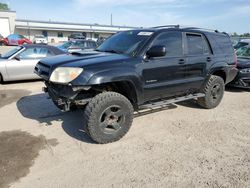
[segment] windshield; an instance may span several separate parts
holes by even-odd
[[[236,53],[238,56],[239,57],[250,58],[250,47],[241,47],[243,48],[239,48]]]
[[[16,53],[21,49],[24,47],[19,46],[17,47],[16,47],[12,49],[6,53],[1,56],[1,58],[6,59],[10,58],[10,57]]]
[[[138,49],[143,46],[153,33],[154,32],[143,31],[139,31],[135,30],[133,31],[129,31],[121,32],[117,34],[114,35],[101,44],[97,49],[97,51],[126,54],[129,55],[134,56]]]

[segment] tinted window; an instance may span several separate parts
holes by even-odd
[[[203,54],[203,40],[201,35],[189,34],[187,34],[187,44],[188,54],[191,55],[199,55]]]
[[[166,56],[181,56],[183,54],[182,45],[182,33],[180,32],[166,32],[161,34],[154,40],[153,45],[154,46],[163,45],[161,46],[166,46],[167,53]]]
[[[24,51],[20,54],[19,53],[19,58],[22,59],[40,59],[54,55],[46,48],[42,48],[36,47],[38,48],[29,48]]]
[[[212,48],[212,50],[214,54],[223,54],[232,55],[234,54],[234,50],[230,39],[228,35],[220,33],[210,33],[206,35],[209,40],[210,44]]]

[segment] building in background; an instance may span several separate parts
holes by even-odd
[[[35,35],[43,35],[48,38],[49,43],[55,43],[67,41],[69,36],[73,33],[81,33],[86,36],[87,39],[91,39],[96,40],[99,38],[106,38],[115,33],[126,30],[134,29],[134,27],[103,25],[96,24],[72,23],[64,22],[46,21],[30,20],[20,19],[16,19],[16,11],[0,11],[0,33],[5,37],[8,35],[13,33],[22,35],[28,38],[32,41]]]

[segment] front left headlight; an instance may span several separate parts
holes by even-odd
[[[83,71],[83,69],[82,68],[66,67],[58,67],[60,68],[56,68],[52,73],[50,77],[50,81],[52,82],[61,83],[68,83],[72,81],[78,77]]]

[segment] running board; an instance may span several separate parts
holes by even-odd
[[[169,99],[165,99],[167,100],[162,99],[158,101],[153,102],[153,101],[142,105],[141,104],[140,109],[153,109],[159,107],[165,107],[167,105],[175,103],[197,98],[205,97],[205,94],[203,93],[197,93],[193,94],[190,94],[185,96]]]

